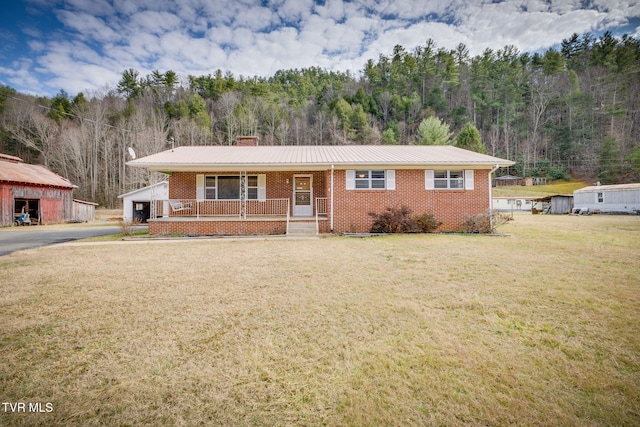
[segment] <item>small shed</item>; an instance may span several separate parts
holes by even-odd
[[[545,213],[556,214],[567,214],[572,212],[573,206],[573,195],[569,194],[556,194],[558,195],[549,196],[540,200],[547,203],[548,203],[548,207],[545,211]]]
[[[495,178],[493,181],[493,187],[500,186],[520,186],[525,185],[525,179],[517,176],[506,175]]]
[[[117,196],[123,200],[123,220],[126,222],[146,222],[151,216],[151,210],[153,206],[153,202],[161,200],[166,202],[169,197],[168,181],[161,181],[161,182]],[[163,211],[168,213],[168,207]]]
[[[98,204],[90,202],[74,199],[73,202],[73,206],[74,212],[73,217],[73,221],[79,221],[86,222],[95,220],[95,209]]]
[[[32,223],[39,224],[64,222],[73,219],[73,190],[76,186],[62,176],[58,175],[42,166],[24,163],[21,158],[0,153],[0,226],[9,226],[14,224],[15,218],[24,213],[29,213]]]
[[[587,210],[591,212],[631,214],[640,214],[640,183],[632,183],[628,184],[608,185],[599,185],[587,187],[574,191],[574,204],[576,209]]]

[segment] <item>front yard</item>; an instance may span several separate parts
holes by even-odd
[[[173,242],[112,242],[48,247],[0,257],[0,400],[0,424],[5,425],[634,425],[640,424],[640,217],[615,216],[519,216],[499,230],[510,236],[456,235],[410,235],[361,238],[328,237],[316,240],[220,239]]]

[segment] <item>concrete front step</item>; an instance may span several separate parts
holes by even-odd
[[[294,221],[289,222],[289,226],[287,232],[287,236],[296,237],[307,237],[317,236],[316,229],[316,222],[304,222]]]

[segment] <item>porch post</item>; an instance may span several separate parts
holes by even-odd
[[[240,209],[240,214],[243,219],[246,219],[246,205],[247,175],[246,171],[240,173],[240,203],[241,204]]]

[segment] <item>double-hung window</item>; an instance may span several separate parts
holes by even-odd
[[[470,190],[474,189],[474,170],[425,170],[425,189],[430,190],[439,189]]]
[[[258,199],[259,190],[258,177],[257,175],[249,175],[246,179],[246,198],[254,200],[254,199]]]
[[[235,175],[228,176],[219,175],[215,176],[205,176],[205,198],[213,200],[239,200],[242,192],[242,181],[240,176]],[[246,199],[258,199],[258,175],[248,175],[245,181],[245,195]]]
[[[355,170],[355,189],[385,189],[385,170]]]
[[[443,170],[434,170],[434,187],[437,189],[464,189],[464,176],[463,171]]]
[[[380,169],[374,170],[346,170],[346,190],[396,190],[396,171],[391,169],[386,170]]]

